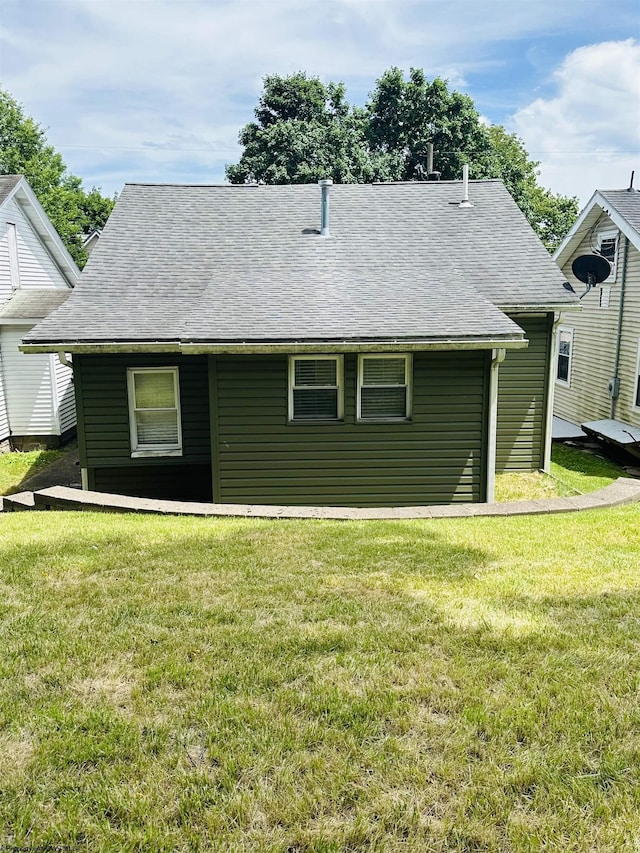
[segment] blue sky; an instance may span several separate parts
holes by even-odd
[[[0,0],[0,82],[47,131],[48,139],[63,155],[71,172],[108,193],[120,190],[124,181],[222,182],[225,165],[239,158],[238,130],[251,120],[265,74],[304,71],[325,80],[344,81],[349,101],[363,104],[379,76],[390,66],[423,68],[428,77],[446,76],[452,87],[470,94],[484,119],[520,134],[532,158],[541,161],[541,183],[554,191],[578,196],[584,204],[595,188],[627,187],[632,168],[637,170],[640,187],[640,0],[491,0],[251,0]]]

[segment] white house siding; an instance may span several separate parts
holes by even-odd
[[[616,419],[640,428],[640,409],[635,408],[636,375],[638,352],[638,344],[640,337],[640,251],[629,242],[626,275],[626,281],[620,362],[618,374],[620,378],[620,395],[616,404],[615,413]],[[619,277],[622,272],[622,251],[619,256]]]
[[[554,414],[577,424],[611,417],[611,399],[608,393],[608,384],[614,373],[617,329],[620,301],[622,266],[625,237],[620,238],[615,280],[592,289],[581,301],[582,311],[568,312],[562,317],[562,326],[573,330],[573,337],[570,386],[555,382]],[[621,397],[615,415],[617,419],[640,424],[639,411],[631,421],[629,402],[631,398],[631,371],[635,369],[640,312],[640,274],[637,253],[634,249],[635,259],[629,258],[625,299],[625,340],[619,375],[621,379]],[[577,247],[562,269],[578,294],[586,287],[572,275],[571,266],[574,259],[581,255],[593,253],[588,235]],[[603,286],[611,286],[610,299],[608,308],[600,308],[600,294]],[[629,339],[633,337],[632,324],[636,329],[635,354],[630,353]],[[608,217],[602,216],[599,228],[614,228]]]
[[[10,434],[9,423],[2,377],[2,364],[1,351],[0,353],[0,442],[6,441]]]
[[[0,353],[2,361],[2,376],[11,431],[13,436],[40,435],[57,435],[60,431],[54,409],[52,383],[52,356],[48,354],[23,354],[18,349],[22,337],[28,330],[30,326],[2,326],[0,330]]]
[[[58,417],[60,428],[60,432],[63,434],[76,425],[76,415],[73,379],[73,373],[72,369],[62,364],[56,356],[52,356],[55,381],[56,397],[58,408]]]
[[[14,198],[9,200],[3,206],[0,217],[0,304],[10,297],[12,292],[7,231],[7,223],[14,223],[16,227],[19,266],[20,286],[25,288],[68,287],[65,279]]]

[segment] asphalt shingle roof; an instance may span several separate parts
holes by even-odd
[[[563,288],[563,277],[500,181],[470,182],[471,208],[461,208],[462,182],[344,185],[332,186],[330,237],[320,237],[320,190],[318,186],[222,186],[126,185],[70,300],[28,335],[30,343],[128,341],[241,342],[474,339],[518,336],[521,330],[499,309],[572,304],[576,299]]]
[[[5,200],[21,179],[22,175],[0,175],[0,205],[4,203]]]
[[[66,301],[71,293],[71,289],[53,288],[20,288],[12,296],[0,309],[0,321],[24,319],[39,319],[47,316]]]
[[[633,189],[632,190],[625,189],[621,190],[605,190],[599,191],[601,196],[634,228],[636,232],[640,233],[640,191]]]

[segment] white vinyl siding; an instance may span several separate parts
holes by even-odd
[[[132,456],[159,455],[182,455],[182,441],[178,375],[178,367],[168,368],[131,368],[127,370],[131,443]]]
[[[381,355],[359,355],[358,362],[357,414],[358,420],[406,420],[410,415],[410,356],[405,354]]]
[[[2,375],[11,435],[59,435],[59,429],[53,402],[53,357],[49,354],[24,354],[18,349],[22,338],[27,332],[30,326],[1,326],[0,331],[0,346],[2,362]]]
[[[58,408],[58,418],[61,435],[74,427],[76,423],[75,394],[73,382],[73,373],[72,369],[62,364],[57,355],[53,357],[56,404]]]
[[[0,223],[0,304],[12,295],[11,284],[10,241],[8,223],[15,224],[15,230],[17,246],[20,288],[68,287],[66,280],[14,197],[3,206]]]
[[[0,442],[6,440],[10,434],[9,423],[5,397],[2,367],[1,346],[0,348]]]
[[[289,360],[289,420],[299,422],[337,421],[343,418],[343,356],[292,356]]]
[[[623,270],[627,238],[622,234],[617,241],[617,278],[611,284],[609,308],[604,311],[600,306],[600,286],[587,293],[581,301],[581,311],[564,315],[575,331],[571,371],[571,388],[556,382],[554,397],[554,414],[578,424],[612,417],[612,401],[608,391],[608,386],[615,373],[615,356]],[[639,329],[640,325],[640,251],[629,242],[625,277],[626,281],[619,364],[617,373],[620,381],[620,394],[613,408],[613,418],[640,428],[640,409],[635,407]],[[575,247],[561,269],[577,289],[582,286],[571,276],[571,264],[577,256],[594,252],[594,240],[589,232]],[[598,233],[606,229],[599,226]]]

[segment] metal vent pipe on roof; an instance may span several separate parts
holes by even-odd
[[[329,178],[318,181],[321,188],[321,228],[320,232],[321,236],[330,236],[330,188],[334,182]]]
[[[458,206],[463,207],[473,207],[474,205],[470,202],[469,197],[469,168],[468,164],[463,164],[463,199]]]

